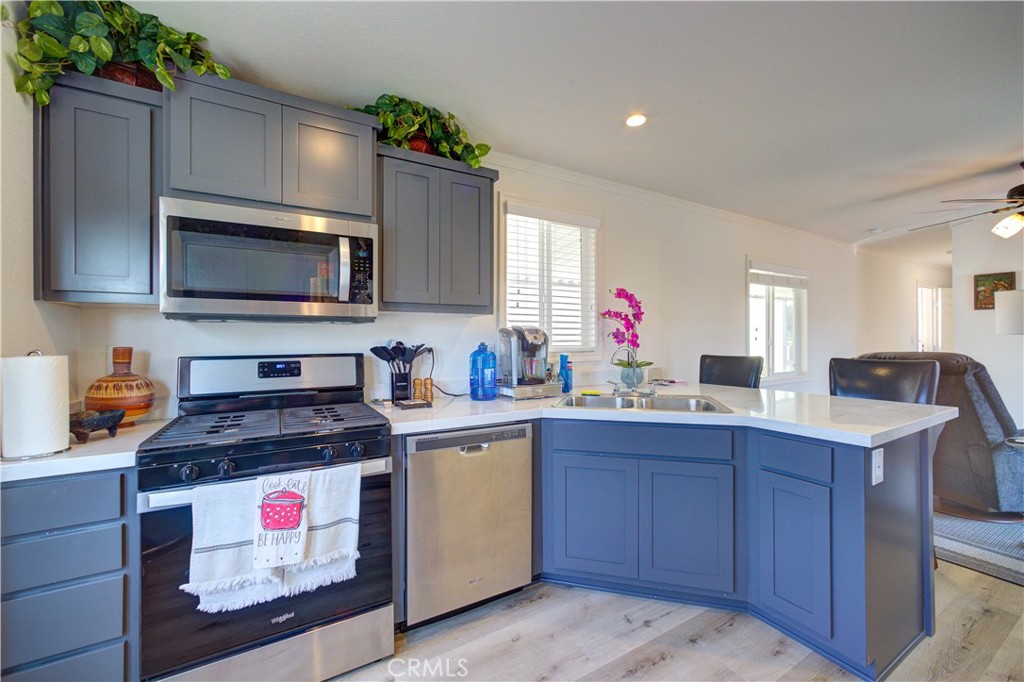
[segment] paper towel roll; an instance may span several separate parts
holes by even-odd
[[[21,458],[47,455],[69,449],[69,419],[68,356],[25,356],[0,359],[0,406],[2,410],[2,448],[0,454],[4,458]]]

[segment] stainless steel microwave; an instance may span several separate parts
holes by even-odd
[[[377,314],[375,278],[380,265],[376,248],[377,225],[273,210],[160,197],[160,310],[166,318],[191,320],[372,321]]]

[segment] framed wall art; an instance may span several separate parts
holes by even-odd
[[[989,310],[994,309],[994,292],[999,291],[1012,290],[1016,289],[1015,272],[1005,272],[1001,273],[979,274],[974,276],[974,310]]]

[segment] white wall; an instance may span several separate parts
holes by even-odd
[[[3,26],[0,30],[0,50],[3,56],[0,68],[0,179],[0,252],[2,259],[0,271],[0,353],[4,356],[21,355],[36,348],[47,354],[69,355],[72,395],[83,392],[85,387],[76,385],[78,332],[78,309],[71,306],[33,301],[33,106],[28,98],[14,92],[12,64],[16,31]],[[23,11],[21,7],[8,3],[12,12]]]
[[[990,233],[996,218],[988,216],[953,227],[953,294],[955,350],[970,356],[985,365],[1018,427],[1024,426],[1024,336],[994,334],[994,310],[973,310],[973,275],[1012,271],[1016,273],[1017,289],[1024,288],[1024,232],[1008,240]]]
[[[917,325],[917,310],[916,289],[919,282],[941,287],[950,287],[952,274],[950,269],[925,265],[894,255],[863,248],[858,250],[857,262],[858,320],[857,353],[891,351],[916,351]]]

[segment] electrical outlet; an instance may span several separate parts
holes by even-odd
[[[884,448],[878,448],[873,450],[872,451],[872,466],[871,485],[873,486],[882,483],[884,479]]]

